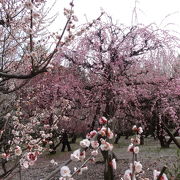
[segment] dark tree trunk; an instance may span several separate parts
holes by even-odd
[[[144,135],[140,135],[140,145],[144,145]]]
[[[100,108],[101,110],[100,105],[99,103],[96,109],[96,112],[94,116],[92,124],[91,124],[89,132],[93,131],[95,126],[96,120],[97,122],[97,117],[100,113]]]
[[[167,127],[163,121],[162,124],[162,125],[165,130],[168,134],[172,140],[176,145],[179,149],[180,148],[180,144],[179,143],[170,131]],[[168,146],[169,146],[169,145],[167,142]]]
[[[158,136],[158,140],[160,141],[161,148],[169,148],[169,145],[166,140],[164,136],[163,135],[159,135],[161,136]]]
[[[169,148],[169,145],[168,145],[164,135],[163,128],[161,123],[158,123],[157,126],[157,137],[160,143],[162,149],[163,148]]]
[[[72,138],[70,143],[72,143],[72,144],[76,143],[77,137],[78,136],[74,133],[73,132]]]
[[[108,151],[102,151],[102,154],[104,158],[105,162],[104,176],[104,180],[114,180],[114,176],[112,164],[111,161],[112,163],[112,155],[108,153],[110,152]]]

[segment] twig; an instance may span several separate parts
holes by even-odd
[[[92,159],[93,155],[90,156],[90,157],[85,160],[87,161],[83,161],[85,162],[72,174],[72,178],[76,173],[80,172],[78,171],[81,170],[82,167],[91,159]]]

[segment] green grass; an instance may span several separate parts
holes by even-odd
[[[178,149],[175,144],[171,144],[170,147],[171,148],[161,148],[159,144],[159,141],[152,138],[145,138],[145,142],[144,145],[141,145],[139,146],[140,150],[140,154],[146,158],[152,157],[171,156],[176,156],[177,152],[177,148]],[[125,137],[121,137],[118,144],[113,144],[114,148],[113,151],[122,155],[128,156],[127,148],[129,147],[131,137],[128,138],[130,139],[125,139]],[[57,149],[56,154],[50,154],[47,152],[46,152],[42,155],[47,159],[55,159],[63,157],[67,157],[67,159],[72,152],[67,152],[67,148],[65,152],[61,152],[62,143]],[[83,138],[78,138],[75,144],[70,144],[72,151],[77,150],[79,147],[80,149],[79,143],[82,139]],[[113,141],[112,139],[110,143],[112,143],[114,142],[114,138]]]

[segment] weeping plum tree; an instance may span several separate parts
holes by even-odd
[[[115,119],[116,127],[117,132],[132,126],[133,123],[137,124],[138,123],[146,128],[153,127],[154,121],[156,121],[155,129],[157,130],[157,136],[162,143],[161,138],[164,134],[159,115],[166,116],[167,123],[173,122],[172,126],[177,127],[178,123],[178,119],[176,113],[178,111],[179,83],[178,78],[173,76],[174,72],[173,66],[177,61],[177,55],[176,51],[179,46],[179,42],[178,38],[171,35],[166,31],[159,29],[153,25],[146,26],[140,25],[129,27],[114,25],[112,21],[108,22],[97,21],[92,28],[81,36],[76,38],[69,46],[63,47],[61,52],[57,56],[56,61],[64,62],[79,69],[85,73],[86,81],[82,95],[86,101],[79,101],[94,111],[90,114],[94,113],[94,118],[92,118],[91,129],[93,129],[96,124],[96,118],[103,115],[109,119]],[[169,102],[165,105],[163,100]]]

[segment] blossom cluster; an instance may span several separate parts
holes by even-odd
[[[57,121],[53,121],[55,122],[50,126],[47,124],[42,123],[44,118],[46,118],[45,115],[39,114],[35,114],[27,120],[26,119],[26,113],[22,111],[18,102],[17,103],[17,110],[8,113],[4,116],[4,120],[8,122],[9,122],[5,130],[2,130],[1,139],[2,143],[2,147],[4,146],[1,151],[0,156],[0,158],[5,159],[3,160],[9,161],[15,159],[17,159],[20,163],[20,164],[23,168],[27,168],[30,166],[34,165],[37,159],[38,155],[42,154],[43,151],[49,151],[51,150],[47,145],[53,144],[51,140],[53,135],[52,131],[58,130],[57,123]],[[7,133],[9,133],[8,137]]]
[[[79,161],[84,162],[82,166],[79,168],[74,167],[74,172],[71,174],[69,167],[65,166],[62,167],[60,172],[61,176],[59,180],[72,180],[73,178],[72,176],[75,174],[81,175],[83,172],[84,170],[85,172],[88,168],[86,165],[87,162],[91,160],[91,161],[95,161],[95,158],[98,154],[99,150],[104,151],[112,151],[113,149],[113,145],[108,142],[108,139],[112,139],[114,135],[110,128],[108,127],[107,126],[107,120],[104,116],[99,119],[99,123],[102,127],[97,130],[98,131],[94,130],[90,132],[86,135],[86,139],[84,139],[81,141],[80,142],[80,148],[76,150],[70,155],[70,159],[73,161],[77,162]],[[116,169],[116,160],[114,159],[112,159],[110,163],[113,169]],[[85,160],[86,156],[86,153],[87,149],[91,149],[91,152],[90,157]]]
[[[142,168],[143,167],[139,160],[138,162],[137,160],[137,156],[139,152],[139,148],[138,145],[140,145],[140,136],[143,132],[143,131],[142,127],[137,127],[135,124],[132,129],[135,134],[136,135],[132,138],[131,139],[131,143],[128,147],[128,152],[131,152],[133,154],[132,163],[130,163],[130,165],[129,169],[126,170],[123,177],[123,180],[135,180],[140,178],[142,180],[149,180],[149,178],[142,178],[140,177],[141,173],[143,174],[144,172]],[[160,174],[160,171],[154,170],[153,173],[153,180],[157,180]],[[163,173],[161,177],[162,180],[168,180],[166,174]]]

